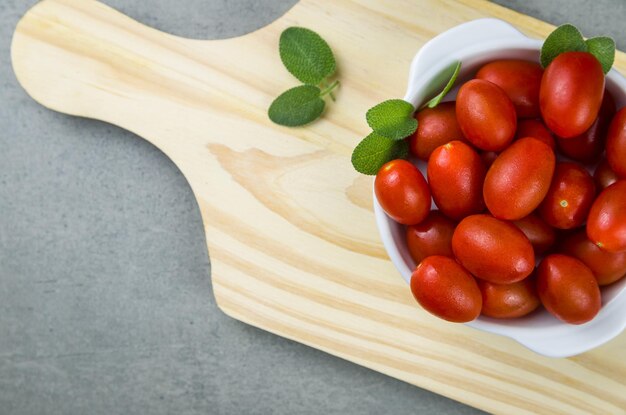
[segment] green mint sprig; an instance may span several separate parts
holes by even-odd
[[[292,127],[305,125],[319,118],[323,112],[326,104],[322,97],[328,95],[335,101],[332,91],[339,85],[338,79],[330,84],[329,79],[336,71],[336,62],[332,51],[326,41],[316,33],[308,29],[300,27],[290,27],[282,32],[279,42],[279,51],[282,62],[289,72],[304,84],[290,89],[284,92],[273,101],[268,110],[268,117],[277,124]]]
[[[400,99],[391,99],[383,102],[369,109],[366,114],[366,121],[373,131],[356,146],[352,154],[351,161],[356,171],[368,175],[375,175],[384,164],[395,159],[406,159],[409,155],[409,145],[406,139],[416,131],[418,123],[413,114],[415,110],[412,104]],[[426,107],[433,108],[437,106],[453,86],[460,71],[461,63],[457,62],[452,74],[442,92],[426,103],[422,108]]]
[[[605,74],[609,71],[614,62],[616,46],[614,40],[608,37],[596,37],[585,40],[579,30],[574,26],[570,24],[565,24],[556,28],[545,40],[540,53],[540,62],[545,69],[559,54],[572,51],[579,51],[588,52],[595,56],[601,64]]]

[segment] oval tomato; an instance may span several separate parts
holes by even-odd
[[[453,141],[435,149],[429,159],[427,167],[427,176],[434,202],[445,215],[456,220],[460,219],[468,215],[478,213],[484,210],[484,204],[482,190],[486,169],[478,153],[465,143],[458,141]]]
[[[606,154],[607,160],[612,170],[621,178],[626,179],[626,106],[617,112],[610,124],[606,144]]]
[[[555,140],[552,134],[543,123],[542,121],[533,119],[528,120],[523,120],[519,121],[516,134],[516,139],[519,139],[527,137],[532,137],[537,139],[547,144],[550,148],[554,150],[556,146],[555,144]]]
[[[531,213],[531,214],[512,223],[522,231],[532,244],[535,254],[539,255],[545,252],[553,246],[556,240],[556,234],[553,228],[549,225],[537,215],[535,213]]]
[[[619,179],[615,172],[611,168],[606,158],[599,163],[594,172],[593,176],[598,190],[604,189],[614,183]]]
[[[601,294],[596,280],[590,269],[582,262],[572,257],[559,254],[553,254],[544,258],[537,270],[537,290],[542,303],[549,312],[564,322],[571,324],[580,324],[590,321],[599,312],[601,305]]]
[[[425,310],[445,320],[455,322],[467,322],[475,319],[480,313],[482,305],[482,297],[475,279],[453,259],[443,256],[431,256],[424,259],[416,268],[411,277],[410,285],[413,296]]]
[[[406,234],[407,245],[411,256],[417,265],[425,258],[429,256],[438,255],[453,257],[451,242],[453,232],[456,224],[437,210],[432,210],[426,219],[416,225],[411,225],[407,227]]]
[[[573,137],[583,133],[589,129],[598,115],[604,92],[605,80],[601,64],[592,54],[585,52],[574,52],[563,52],[555,58],[544,71],[540,88],[540,108],[543,119],[548,128],[554,132],[557,136],[565,138]]]
[[[476,78],[491,82],[503,89],[514,105],[518,118],[531,118],[540,116],[539,103],[539,93],[543,70],[539,63],[522,60],[512,60],[500,60],[491,62],[480,68],[476,75]]]
[[[558,147],[563,154],[577,161],[588,164],[592,163],[598,160],[604,150],[609,125],[615,113],[615,103],[611,94],[607,91],[605,91],[603,100],[599,112],[598,116],[589,129],[581,134],[571,138],[563,138],[557,137],[557,141]]]
[[[465,141],[464,137],[456,118],[456,101],[441,103],[434,108],[425,108],[417,112],[415,116],[418,122],[418,126],[415,132],[410,138],[410,148],[413,155],[427,162],[431,153],[438,147],[454,140]]]
[[[540,305],[540,301],[537,295],[533,277],[530,277],[520,281],[510,284],[496,284],[486,281],[478,280],[478,285],[481,292],[483,301],[482,314],[489,317],[504,319],[522,317],[532,312]]]
[[[517,118],[514,106],[510,99],[502,89],[493,83],[478,79],[473,79],[462,85],[457,95],[456,114],[459,125],[465,137],[475,146],[483,150],[492,151],[499,151],[507,147],[514,137],[517,123]]]
[[[591,207],[587,220],[587,235],[594,243],[602,249],[611,252],[617,252],[626,251],[626,180],[619,180],[602,191],[596,198]]]
[[[563,229],[571,229],[582,225],[585,221],[595,197],[596,193],[595,185],[594,181],[586,169],[574,163],[568,162],[561,162],[556,164],[554,175],[549,189],[539,208],[539,212],[542,218],[550,225],[556,228]]]
[[[397,159],[384,164],[377,173],[374,186],[377,199],[383,209],[391,218],[400,223],[407,225],[417,224],[426,218],[430,210],[431,204],[431,197],[428,185],[421,172],[412,164],[405,160]]]
[[[528,276],[534,270],[535,260],[533,248],[527,237],[515,226],[511,223],[499,220],[489,215],[481,214],[466,217],[457,225],[452,238],[452,247],[454,255],[461,264],[476,277],[495,283],[506,284],[522,280]]]
[[[494,217],[501,219],[514,220],[520,219],[529,214],[540,204],[549,189],[555,165],[555,155],[551,148],[544,143],[534,138],[528,137],[515,141],[512,145],[499,155],[489,169],[485,178],[483,190],[485,204]]]
[[[585,231],[583,230],[568,238],[563,244],[560,251],[578,259],[590,268],[597,280],[599,285],[608,285],[620,279],[626,275],[626,252],[609,253],[601,249],[588,238]]]

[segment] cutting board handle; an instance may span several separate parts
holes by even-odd
[[[527,39],[527,37],[511,25],[501,20],[493,18],[484,18],[475,20],[459,25],[440,34],[429,41],[422,47],[411,63],[407,92],[405,100],[417,107],[427,98],[440,91],[452,74],[456,65],[456,56],[460,50],[464,50],[474,45],[495,39],[503,39],[516,38]],[[424,85],[421,81],[425,79],[432,80],[429,85]]]

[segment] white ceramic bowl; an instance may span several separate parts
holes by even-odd
[[[462,66],[457,85],[471,78],[481,65],[497,59],[517,58],[538,61],[542,41],[526,37],[509,24],[497,19],[479,19],[455,27],[434,38],[422,47],[411,64],[408,88],[404,99],[418,107],[429,98],[441,90],[449,78],[455,61],[462,61]],[[567,357],[582,353],[600,345],[619,335],[626,326],[626,277],[620,281],[602,289],[602,309],[592,321],[582,325],[571,325],[563,323],[543,309],[521,319],[501,320],[481,317],[467,324],[473,328],[510,337],[535,352],[552,357]],[[405,239],[405,227],[395,222],[385,214],[374,195],[374,207],[378,228],[385,247],[394,265],[408,283],[415,265],[407,249]],[[626,79],[615,70],[611,70],[606,77],[606,86],[615,98],[618,109],[626,104]],[[426,177],[425,163],[419,161],[418,166]],[[457,87],[445,99],[450,100],[456,95]]]

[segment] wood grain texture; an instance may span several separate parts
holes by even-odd
[[[378,236],[371,206],[371,178],[358,175],[349,164],[352,147],[369,131],[364,119],[365,110],[384,99],[403,96],[410,61],[421,45],[440,32],[468,20],[491,15],[510,22],[531,36],[545,37],[553,27],[534,19],[480,0],[383,1],[379,0],[302,1],[278,21],[247,36],[219,41],[187,40],[150,29],[93,0],[45,0],[32,9],[18,25],[13,41],[12,60],[19,81],[34,99],[56,111],[108,121],[144,137],[165,152],[185,174],[197,198],[204,222],[211,262],[214,291],[220,308],[237,319],[493,413],[622,414],[626,407],[626,338],[624,334],[596,350],[570,359],[552,359],[539,356],[508,339],[435,319],[417,307],[405,283],[388,260]],[[273,98],[298,82],[287,73],[278,58],[277,43],[280,32],[291,24],[312,27],[328,40],[337,57],[342,86],[337,92],[338,99],[321,120],[305,128],[287,129],[271,124],[265,112]],[[626,71],[626,56],[618,53],[616,68]]]

